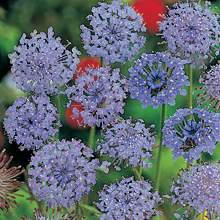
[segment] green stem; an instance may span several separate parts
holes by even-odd
[[[164,123],[166,116],[166,106],[164,103],[161,108],[161,116],[159,135],[159,146],[157,158],[156,165],[156,170],[155,185],[157,190],[159,190],[160,180],[161,164],[162,145],[163,139],[162,129],[164,125]]]
[[[59,118],[60,123],[61,123],[62,117],[62,108],[61,99],[60,95],[56,95],[58,96],[52,96],[51,98],[52,102],[56,107],[58,112]],[[57,133],[55,138],[58,140],[60,139],[60,131],[59,129],[58,133]]]
[[[89,131],[88,146],[93,149],[94,149],[95,145],[95,135],[96,127],[94,126],[92,127],[91,127]],[[83,198],[82,203],[84,204],[88,204],[89,200],[88,195],[87,195]],[[80,203],[79,205],[81,205]]]
[[[81,220],[82,218],[82,212],[81,208],[79,204],[76,204],[76,209],[75,210],[76,214],[75,218],[77,219],[75,220]]]
[[[100,211],[95,208],[95,207],[84,204],[79,204],[79,207],[91,213],[92,213],[97,216],[100,217],[101,213]]]
[[[135,167],[137,168],[133,168],[134,175],[136,180],[142,180],[142,168],[140,167]]]
[[[190,65],[188,65],[188,72],[187,70],[190,84],[188,88],[188,93],[187,97],[188,103],[188,108],[192,109],[193,107],[193,71]]]
[[[93,149],[95,146],[94,147],[95,143],[95,135],[96,127],[94,126],[90,128],[89,134],[88,145]]]

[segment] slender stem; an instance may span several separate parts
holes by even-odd
[[[95,135],[96,127],[94,126],[90,128],[89,135],[88,144],[92,149],[96,146],[94,146],[95,142]]]
[[[133,168],[134,175],[136,180],[142,180],[142,168],[140,167],[135,167],[137,168]]]
[[[188,93],[187,97],[188,103],[188,108],[192,109],[193,107],[193,71],[191,66],[189,64],[187,69],[188,69],[187,73],[188,71],[188,75],[190,84],[188,88]]]
[[[104,59],[102,58],[100,58],[100,67],[103,67],[104,65]]]
[[[38,205],[38,208],[43,214],[45,210],[45,206],[44,203],[36,200]]]
[[[163,138],[162,129],[164,125],[164,123],[166,116],[166,106],[164,103],[161,108],[161,118],[159,134],[159,146],[157,158],[156,165],[156,174],[155,181],[156,189],[159,190],[160,178],[161,166],[161,162],[162,146]]]
[[[93,215],[100,216],[101,214],[101,212],[97,209],[95,207],[84,204],[79,204],[79,207],[89,212],[95,214]]]
[[[61,122],[62,114],[62,110],[61,99],[60,95],[56,95],[58,96],[54,97],[54,102],[56,106],[58,111],[59,118],[60,124]],[[56,137],[59,141],[60,137],[60,130],[59,130],[56,136]]]
[[[77,219],[75,220],[81,220],[82,218],[82,212],[81,208],[79,204],[76,204],[76,209],[75,210],[76,214],[75,218]]]
[[[89,131],[88,146],[92,148],[93,150],[95,146],[95,133],[96,127],[94,126],[92,127],[91,127]],[[87,194],[83,199],[82,202],[84,204],[88,204],[89,200],[89,198]],[[79,205],[81,205],[80,203]]]

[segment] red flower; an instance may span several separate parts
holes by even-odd
[[[141,14],[145,23],[147,30],[153,33],[155,33],[159,31],[158,24],[158,22],[162,20],[162,19],[161,15],[165,13],[166,11],[166,7],[162,0],[135,0],[133,4],[133,7],[137,12]]]
[[[100,59],[95,57],[85,57],[80,59],[80,63],[78,64],[76,72],[73,77],[75,79],[76,79],[80,76],[84,75],[87,68],[91,67],[92,68],[99,68],[101,64],[100,63]]]
[[[79,112],[83,111],[83,107],[80,103],[74,102],[66,109],[65,115],[67,124],[72,127],[75,128],[83,127],[84,125],[83,119],[81,115],[79,114],[80,115],[74,114],[73,108],[77,109]]]

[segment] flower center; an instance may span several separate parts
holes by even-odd
[[[53,166],[53,172],[52,170],[55,179],[58,181],[59,185],[64,186],[70,182],[71,182],[73,178],[74,172],[71,168],[66,166],[67,165],[57,166],[54,164],[56,166]]]
[[[27,129],[31,127],[30,126],[36,127],[34,126],[39,126],[40,121],[41,123],[41,117],[43,120],[42,116],[43,117],[42,115],[33,115],[28,112],[26,113],[26,117],[23,122],[26,124],[24,125]]]
[[[123,30],[121,25],[115,26],[117,25],[111,25],[107,27],[105,31],[106,33],[105,37],[107,41],[112,42],[116,41],[120,41],[123,40],[124,36],[122,31],[120,30]]]
[[[163,88],[166,83],[167,79],[167,73],[163,70],[154,70],[149,74],[147,75],[146,80],[147,85],[152,91],[151,90],[152,95],[157,95],[158,92]]]
[[[182,128],[182,134],[180,134],[180,136],[183,142],[183,144],[182,148],[184,152],[188,152],[191,149],[197,146],[197,135],[200,131],[202,127],[201,122],[197,122],[193,119],[192,119],[185,121],[185,122]]]
[[[193,26],[191,25],[186,28],[184,39],[187,40],[185,41],[191,44],[194,44],[196,40],[197,34],[198,36],[198,32],[197,29]]]
[[[102,107],[104,104],[106,99],[103,95],[102,93],[104,90],[104,86],[98,83],[97,85],[89,86],[88,90],[87,88],[87,93],[89,96],[91,101],[95,103],[97,106]]]

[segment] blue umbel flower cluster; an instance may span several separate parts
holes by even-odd
[[[133,67],[129,69],[130,78],[129,76],[129,89],[132,98],[140,101],[144,107],[151,105],[155,108],[163,104],[169,104],[174,105],[176,97],[179,94],[185,95],[186,93],[184,89],[185,86],[189,85],[188,77],[186,75],[184,69],[184,65],[187,62],[178,58],[172,57],[169,53],[163,52],[159,52],[154,54],[143,54]]]
[[[125,120],[121,119],[111,127],[108,128],[103,131],[102,138],[100,142],[98,147],[102,155],[107,155],[115,159],[117,163],[115,164],[119,164],[122,162],[126,162],[130,165],[134,167],[138,166],[147,168],[149,165],[149,161],[146,160],[151,158],[152,154],[153,147],[155,143],[155,138],[153,134],[150,130],[150,128],[146,128],[144,123],[141,119],[133,123],[130,119]]]
[[[43,201],[50,207],[55,207],[59,206],[69,208],[79,201],[82,197],[90,192],[91,188],[96,182],[96,170],[98,166],[98,161],[93,158],[92,150],[79,141],[74,140],[68,141],[63,140],[59,142],[51,143],[47,144],[32,157],[30,165],[28,172],[29,178],[28,183],[33,193],[39,201]]]
[[[10,141],[16,141],[19,146],[20,144],[20,149],[28,149],[37,150],[51,140],[54,135],[59,131],[59,127],[60,125],[58,119],[58,114],[57,110],[51,103],[48,97],[44,96],[33,96],[26,98],[20,98],[15,101],[14,104],[7,109],[4,121],[4,126],[7,133]]]
[[[149,219],[158,214],[155,208],[162,200],[157,192],[153,192],[152,187],[147,181],[142,180],[140,181],[135,181],[132,177],[130,178],[124,179],[120,182],[109,186],[105,186],[103,190],[99,194],[99,201],[97,204],[97,206],[103,213],[100,218],[100,220],[127,219],[138,219],[142,220]]]
[[[209,105],[213,107],[217,110],[220,108],[220,64],[216,64],[218,65],[213,66],[208,72],[202,75],[200,79],[200,83],[202,84],[201,89],[200,99],[200,103],[198,104],[202,104],[208,102],[209,102]]]
[[[76,70],[77,65],[79,62],[79,58],[76,56],[80,54],[74,47],[71,52],[67,50],[65,46],[61,44],[61,38],[54,38],[54,33],[52,27],[50,27],[47,34],[42,32],[43,33],[38,33],[35,31],[31,34],[31,38],[26,38],[25,34],[21,37],[19,45],[15,49],[14,53],[10,54],[10,60],[12,65],[12,69],[13,77],[18,87],[27,92],[33,92],[37,94],[56,94],[59,92],[59,88],[70,80],[74,71]]]
[[[210,112],[206,110],[198,109],[180,109],[171,117],[166,121],[163,129],[164,139],[164,145],[171,148],[173,151],[175,159],[182,155],[188,162],[199,159],[202,152],[207,152],[212,154],[215,148],[216,143],[220,141],[220,114]]]
[[[97,56],[104,59],[104,62],[109,63],[119,62],[122,63],[127,61],[131,59],[134,55],[138,53],[140,49],[144,46],[146,39],[143,34],[146,30],[143,21],[142,17],[136,13],[134,9],[128,6],[123,5],[122,0],[113,0],[111,4],[103,3],[105,2],[99,3],[98,7],[92,8],[92,15],[88,16],[91,27],[92,28],[88,28],[83,25],[81,27],[82,32],[81,36],[84,43],[84,47],[88,54],[92,56]]]
[[[86,69],[86,74],[76,80],[74,85],[66,90],[66,94],[71,101],[74,101],[82,104],[84,110],[79,113],[83,118],[84,123],[92,127],[95,125],[105,127],[109,124],[112,124],[117,118],[119,114],[123,114],[124,110],[123,108],[125,104],[124,100],[126,97],[127,85],[127,81],[120,74],[120,69],[112,69],[108,66],[97,69],[90,68]],[[77,109],[74,110],[77,111]]]
[[[209,6],[207,2],[204,9],[199,3],[191,1],[193,2],[181,3],[176,3],[173,8],[169,10],[168,14],[164,20],[160,25],[160,29],[163,37],[166,41],[168,45],[169,50],[173,53],[191,61],[195,61],[198,57],[203,59],[210,54],[210,49],[218,44],[220,35],[220,26],[218,20],[218,16],[212,14],[208,6]]]
[[[172,195],[172,199],[173,203],[179,203],[183,206],[188,206],[194,210],[199,213],[204,213],[205,211],[212,212],[216,216],[220,216],[220,205],[219,201],[220,191],[220,168],[219,164],[209,164],[211,165],[205,164],[207,165],[198,165],[194,166],[187,170],[183,171],[177,181],[174,182],[171,189]]]

